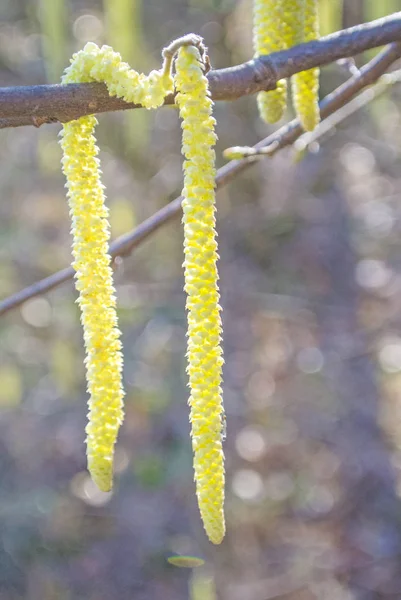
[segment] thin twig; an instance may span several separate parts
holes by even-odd
[[[292,130],[287,133],[296,136],[292,141],[299,138],[302,143],[296,147],[296,151],[302,151],[311,143],[321,137],[336,125],[381,94],[391,85],[401,80],[401,70],[383,74],[388,67],[401,57],[401,42],[390,45],[380,53],[371,61],[364,66],[351,78],[326,97],[320,104],[321,122],[313,132],[302,132],[299,125],[293,126],[298,121],[292,121],[287,127]],[[264,144],[265,140],[254,146],[237,146],[224,150],[225,157],[230,158],[237,154],[239,158],[254,158],[273,155],[281,146],[276,138],[271,144]],[[357,92],[375,82],[375,86],[367,90],[355,98]],[[355,82],[361,86],[355,93],[354,88]],[[333,102],[337,102],[337,108],[333,110]],[[330,119],[326,118],[330,115]]]
[[[334,113],[320,123],[314,131],[305,133],[298,139],[294,145],[297,152],[303,152],[313,143],[330,131],[347,118],[368,104],[388,90],[389,86],[401,82],[401,69],[390,73],[384,74],[373,87],[366,89]]]
[[[317,66],[322,66],[334,61],[356,55],[366,50],[401,40],[401,12],[387,17],[341,31],[315,41],[296,46],[288,50],[257,58],[237,66],[219,70],[211,70],[207,75],[213,100],[232,100],[264,90],[273,90],[278,80]],[[100,83],[85,83],[83,84],[29,86],[0,88],[0,128],[28,125],[40,126],[45,123],[66,122],[90,114],[140,107],[109,96],[105,85]],[[174,104],[174,96],[170,95],[166,99],[165,104]]]
[[[351,78],[323,100],[320,106],[322,118],[326,118],[340,108],[365,87],[375,82],[401,55],[401,43],[395,43],[386,48],[376,57],[362,68],[360,72]],[[137,228],[120,237],[111,244],[110,251],[113,258],[127,256],[148,237],[166,223],[180,214],[182,197],[180,196],[140,224]],[[53,289],[74,276],[74,271],[71,267],[59,271],[7,298],[0,303],[0,316],[19,306],[30,299]],[[255,145],[256,150],[267,146],[274,146],[274,152],[293,143],[303,132],[298,120],[296,119]],[[217,189],[221,188],[256,161],[256,158],[232,161],[218,170],[216,178],[216,185]]]

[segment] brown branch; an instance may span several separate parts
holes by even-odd
[[[360,72],[352,77],[324,99],[320,105],[322,118],[326,118],[340,108],[360,91],[367,86],[375,82],[401,55],[401,43],[395,43],[384,49],[381,53],[362,68]],[[135,229],[120,237],[111,244],[110,250],[113,258],[127,256],[148,237],[166,223],[180,214],[182,197],[178,197],[142,223]],[[0,316],[19,306],[30,299],[51,290],[74,276],[74,270],[69,267],[35,283],[0,302]],[[303,134],[303,130],[296,119],[255,145],[256,149],[268,146],[272,148],[271,155],[282,148],[291,144]],[[228,183],[238,174],[254,163],[256,159],[249,159],[232,161],[218,170],[216,181],[217,190]]]
[[[298,72],[358,54],[366,50],[401,40],[401,13],[395,13],[387,17],[341,31],[315,41],[297,46],[285,51],[258,58],[234,67],[212,71],[208,75],[213,100],[231,100],[263,90],[270,90],[275,88],[277,80],[290,76]],[[27,86],[0,88],[0,128],[30,125],[39,126],[44,123],[66,122],[88,114],[134,108],[140,106],[127,103],[120,99],[109,96],[105,85],[97,83],[85,84]],[[165,104],[174,104],[174,96],[166,97]]]

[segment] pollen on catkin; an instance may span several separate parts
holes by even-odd
[[[301,72],[294,75],[291,80],[292,86],[292,93],[294,108],[304,130],[311,131],[317,126],[320,120],[319,101],[319,68],[315,68],[310,70]],[[297,43],[309,42],[319,38],[319,33],[318,0],[303,0],[303,33],[302,38],[297,41]]]
[[[207,79],[204,75],[202,55],[198,48],[190,46],[180,48],[175,64],[176,70],[175,82],[177,90],[176,102],[179,107],[183,131],[184,177],[183,202],[185,290],[187,294],[188,328],[188,369],[190,392],[189,402],[196,488],[200,512],[207,535],[213,543],[220,544],[225,534],[224,510],[224,458],[222,444],[223,409],[221,388],[222,374],[221,322],[219,301],[217,263],[217,246],[215,226],[215,153],[213,147],[216,140],[214,129],[215,121],[212,115],[212,101],[209,94]]]
[[[70,211],[72,222],[74,268],[76,272],[76,286],[79,296],[86,354],[87,387],[90,394],[87,433],[88,468],[95,483],[103,492],[112,488],[114,448],[120,425],[123,419],[122,358],[120,335],[117,325],[115,292],[112,279],[111,260],[108,249],[110,235],[104,189],[100,179],[100,170],[93,130],[97,122],[95,116],[87,116],[63,125],[61,136],[61,145],[63,152],[62,164],[67,183]],[[166,95],[173,89],[173,82],[168,68],[152,72],[147,76],[139,74],[122,61],[120,55],[107,46],[100,48],[95,44],[89,42],[83,50],[75,54],[62,79],[62,83],[72,83],[96,81],[106,83],[109,93],[150,108],[161,106]]]

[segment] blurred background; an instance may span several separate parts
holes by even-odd
[[[255,165],[218,193],[218,224],[225,355],[224,394],[228,433],[225,445],[227,476],[226,501],[227,536],[219,548],[206,540],[198,512],[193,481],[185,366],[186,324],[182,266],[182,230],[178,219],[168,224],[117,266],[116,283],[125,359],[126,416],[117,447],[114,493],[99,493],[86,473],[84,434],[87,413],[82,338],[75,292],[71,282],[2,316],[0,325],[0,600],[270,600],[365,600],[401,598],[401,507],[399,499],[401,464],[401,88],[396,85],[311,146],[309,154],[291,148]],[[0,5],[0,86],[58,82],[71,54],[90,40],[113,45],[134,68],[147,71],[159,66],[161,47],[182,34],[195,31],[204,37],[215,69],[232,65],[251,58],[251,0],[1,0]],[[69,226],[56,125],[0,130],[0,291],[3,298],[71,263]],[[178,195],[182,185],[179,121],[175,109],[166,107],[152,113],[142,110],[99,116],[98,136],[113,238],[130,230]],[[221,151],[228,146],[256,142],[273,130],[258,120],[255,97],[216,105],[218,165],[224,164]],[[401,0],[321,0],[322,34],[401,10]],[[324,67],[321,78],[322,97],[350,76],[346,64]],[[166,562],[175,553],[203,558],[202,568],[180,568]],[[370,52],[355,59],[359,66],[375,55]]]

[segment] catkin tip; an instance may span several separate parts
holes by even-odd
[[[105,458],[101,459],[98,458],[94,461],[88,460],[88,469],[90,474],[93,481],[99,489],[103,492],[109,492],[112,490],[113,480],[113,471],[112,460]]]

